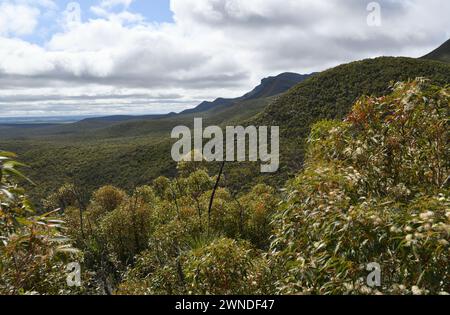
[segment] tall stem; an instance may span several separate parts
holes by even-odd
[[[220,181],[224,168],[226,162],[225,158],[223,162],[222,162],[220,170],[214,187],[210,200],[208,210],[208,235],[210,230],[211,214],[212,208],[215,195],[219,185]]]

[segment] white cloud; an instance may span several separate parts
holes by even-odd
[[[14,91],[21,90],[23,94],[34,95],[37,85],[46,88],[57,86],[62,96],[85,92],[87,88],[102,95],[105,87],[111,91],[123,88],[126,95],[136,94],[135,89],[144,89],[147,94],[161,93],[183,95],[183,105],[193,105],[198,99],[222,96],[236,96],[250,89],[263,77],[285,71],[308,72],[317,71],[348,61],[382,55],[403,55],[417,57],[433,49],[447,39],[450,22],[446,14],[450,11],[450,0],[381,0],[382,27],[367,26],[367,1],[355,0],[228,0],[171,0],[175,23],[157,24],[145,21],[141,14],[127,11],[131,1],[103,1],[90,9],[98,16],[56,34],[42,47],[18,39],[0,38],[0,84],[6,92],[8,86]],[[92,99],[84,101],[80,97],[78,107],[61,104],[59,111],[74,112],[94,111]],[[114,112],[136,111],[136,106],[99,97],[106,102],[111,101],[110,109]],[[178,100],[147,104],[141,98],[139,104],[147,110],[164,107],[177,108]],[[0,21],[0,34],[10,35],[17,31],[3,31]],[[34,105],[40,109],[48,94],[43,94],[41,103]],[[9,112],[0,104],[0,116]],[[113,10],[117,5],[121,10]]]
[[[121,24],[129,24],[140,23],[144,22],[145,18],[140,14],[138,14],[132,13],[128,11],[124,11],[117,13],[113,13],[107,10],[102,7],[97,6],[93,6],[92,8],[91,6],[91,11],[99,17],[103,18],[120,23]]]
[[[4,3],[0,3],[0,35],[28,35],[32,33],[35,29],[37,25],[38,19],[40,12],[37,8],[31,7],[27,5],[21,4],[15,4],[7,2],[2,2]]]
[[[112,8],[116,6],[122,6],[126,8],[128,8],[131,4],[134,1],[132,0],[104,0],[100,1],[100,6],[104,8]]]
[[[49,53],[42,48],[19,39],[0,38],[0,74],[9,75],[13,75],[32,76],[50,72],[54,70],[55,66],[49,58]]]
[[[127,24],[143,23],[145,19],[141,14],[137,13],[133,13],[128,10],[129,7],[134,0],[101,0],[98,6],[92,6],[90,9],[93,13],[99,17],[126,25]],[[123,11],[116,12],[115,8],[120,7]]]

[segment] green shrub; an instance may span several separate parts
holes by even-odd
[[[242,243],[229,239],[218,239],[209,245],[188,253],[185,259],[182,263],[186,286],[189,294],[214,294],[219,295],[242,294],[247,294],[251,293],[250,286],[250,281],[252,266],[252,260],[254,254],[248,244]]]
[[[277,227],[269,258],[271,266],[275,271],[276,293],[332,294],[405,293],[424,293],[436,294],[449,291],[449,269],[450,203],[448,186],[449,170],[448,130],[447,125],[450,106],[450,91],[448,87],[441,88],[430,85],[426,80],[420,79],[410,82],[397,84],[392,94],[381,98],[362,97],[355,105],[345,123],[321,122],[312,128],[306,170],[290,183],[282,209],[276,216],[275,223]],[[367,265],[373,262],[380,264],[382,269],[382,286],[370,289],[366,283]]]
[[[25,178],[18,169],[22,164],[15,161],[15,155],[8,152],[0,152],[0,283],[0,294],[66,294],[82,292],[83,288],[72,289],[67,286],[65,273],[66,263],[72,259],[76,261],[81,261],[82,257],[78,251],[71,247],[69,241],[63,232],[63,222],[60,215],[57,211],[41,215],[36,215],[36,211],[28,200],[23,189],[19,188],[18,181]]]
[[[133,262],[135,255],[147,248],[149,235],[153,228],[151,219],[153,210],[151,206],[145,203],[141,198],[134,196],[122,204],[113,211],[105,215],[100,223],[102,236],[109,251],[120,261],[126,265]]]

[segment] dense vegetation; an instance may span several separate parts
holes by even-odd
[[[36,218],[25,213],[30,207],[14,176],[18,174],[11,153],[1,153],[1,184],[0,191],[2,232],[0,282],[0,293],[20,293],[165,294],[376,294],[442,294],[450,292],[449,248],[450,232],[449,148],[448,121],[450,106],[450,87],[446,84],[435,85],[424,79],[395,84],[386,96],[365,96],[358,99],[344,120],[323,120],[314,124],[309,135],[304,169],[280,192],[264,184],[255,185],[251,190],[237,194],[229,185],[227,167],[223,176],[211,176],[203,163],[179,163],[175,179],[161,177],[135,189],[131,194],[110,185],[96,190],[88,202],[81,186],[65,185],[45,199],[44,206],[48,210],[59,208],[67,230],[60,229],[62,223],[59,219],[45,220],[48,216]],[[79,253],[74,252],[64,237],[65,249],[81,262],[83,267],[83,286],[72,292],[64,291],[57,244],[51,240],[61,238],[64,230]],[[381,266],[382,282],[380,287],[370,288],[365,281],[367,264],[375,262]],[[41,278],[46,267],[52,269],[51,276]],[[17,259],[28,259],[34,263],[17,264]]]
[[[180,125],[193,126],[194,117],[203,117],[205,125],[237,125],[240,121],[248,119],[261,111],[272,99],[267,99],[258,99],[235,104],[231,107],[212,109],[206,112],[156,120],[140,121],[133,121],[115,124],[104,127],[104,123],[82,122],[72,125],[53,127],[41,127],[37,129],[28,129],[17,126],[0,133],[0,147],[18,153],[22,161],[26,162],[30,166],[29,177],[40,182],[39,188],[27,185],[33,200],[37,203],[50,193],[66,182],[70,182],[78,185],[82,184],[89,192],[107,184],[112,184],[130,192],[135,187],[151,181],[161,175],[172,177],[176,174],[176,164],[172,160],[170,154],[172,142],[170,138],[170,133],[173,127]]]
[[[323,119],[341,119],[347,115],[356,99],[362,95],[380,96],[388,92],[390,81],[402,81],[417,77],[427,77],[437,84],[450,84],[450,65],[438,62],[405,58],[377,58],[343,65],[315,75],[295,87],[280,97],[263,98],[240,101],[230,106],[218,106],[205,112],[145,120],[135,120],[115,123],[89,120],[75,124],[53,127],[0,129],[0,147],[20,154],[21,159],[31,167],[29,177],[40,183],[39,187],[26,186],[33,200],[37,203],[66,182],[85,187],[87,194],[104,185],[111,184],[131,193],[134,187],[146,184],[161,175],[173,178],[176,174],[176,164],[170,158],[170,133],[173,127],[179,125],[192,126],[194,117],[204,117],[205,124],[222,126],[247,124],[264,125],[277,125],[281,127],[281,170],[276,176],[260,175],[258,163],[231,163],[227,165],[227,185],[233,191],[250,190],[255,184],[268,184],[277,188],[282,187],[287,179],[294,177],[303,166],[306,141],[313,124]],[[209,173],[215,173],[218,169],[218,164],[207,165]]]
[[[281,169],[284,179],[293,175],[302,167],[303,163],[307,139],[313,124],[324,119],[342,119],[351,111],[351,106],[361,95],[380,96],[388,94],[390,82],[397,82],[419,77],[426,77],[438,84],[450,84],[450,64],[433,61],[404,58],[383,57],[365,60],[342,65],[315,75],[290,90],[268,106],[256,119],[252,120],[250,124],[280,126],[281,130]],[[283,182],[269,181],[274,184],[282,184]]]
[[[81,259],[81,254],[70,245],[69,240],[64,234],[60,212],[54,211],[44,214],[38,215],[26,196],[24,190],[17,185],[18,179],[25,178],[17,168],[23,165],[15,161],[15,155],[9,152],[1,151],[0,156],[0,284],[0,294],[32,294],[36,293],[55,294],[81,293],[83,288],[77,288],[72,291],[66,284],[65,268],[70,259]]]

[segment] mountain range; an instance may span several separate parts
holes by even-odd
[[[203,102],[195,108],[183,111],[182,114],[186,114],[203,112],[220,106],[230,106],[236,103],[249,100],[264,98],[280,94],[286,91],[297,84],[307,79],[311,75],[303,75],[295,73],[286,72],[281,74],[263,79],[260,84],[251,91],[241,97],[229,99],[222,98],[218,98],[212,102],[207,101]]]
[[[132,120],[149,120],[173,117],[179,115],[198,113],[204,112],[214,108],[230,106],[239,102],[268,97],[283,93],[295,85],[307,79],[310,75],[306,74],[307,75],[286,72],[278,75],[262,79],[260,84],[251,91],[241,97],[233,98],[218,98],[213,101],[205,101],[191,109],[185,110],[178,114],[173,112],[168,114],[152,115],[141,115],[137,116],[129,115],[116,115],[100,117],[95,117],[83,119],[85,121],[121,122]]]

